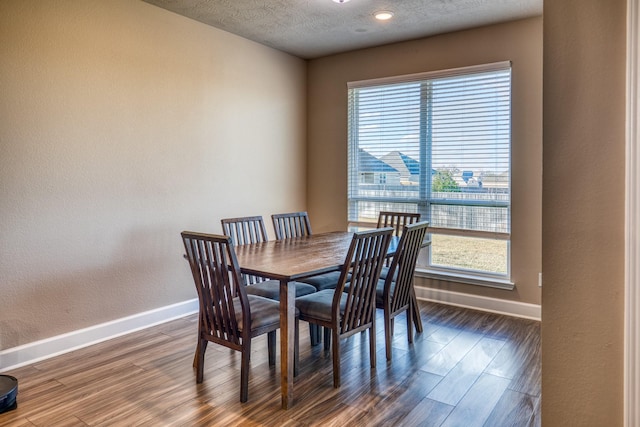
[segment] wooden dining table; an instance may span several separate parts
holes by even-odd
[[[235,250],[242,273],[278,280],[280,284],[281,372],[281,386],[282,408],[287,409],[293,405],[293,375],[295,320],[295,287],[288,284],[293,281],[342,269],[354,233],[341,231],[316,234],[307,236],[235,246]],[[390,256],[395,253],[399,239],[394,236],[388,251]]]

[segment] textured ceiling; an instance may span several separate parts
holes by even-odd
[[[419,38],[474,27],[541,15],[543,0],[353,0],[340,4],[330,0],[143,0],[149,3],[229,32],[305,59],[315,58],[341,52]],[[377,21],[373,16],[374,11],[389,10],[394,12],[394,18],[385,22]]]

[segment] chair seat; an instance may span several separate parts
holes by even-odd
[[[385,280],[381,279],[379,279],[376,288],[376,306],[380,309],[383,305],[383,300],[384,292]],[[350,284],[348,281],[345,285],[345,292],[349,291]],[[392,282],[391,287],[391,292],[393,295],[393,292],[395,288],[395,282]]]
[[[378,282],[376,289],[376,306],[379,308],[383,306],[384,300],[383,301],[384,292],[385,280],[381,279]],[[391,286],[391,294],[393,294],[395,287],[396,283],[392,281]]]
[[[279,301],[280,295],[280,283],[276,280],[269,280],[246,286],[246,295],[253,295]],[[296,298],[316,292],[316,288],[313,286],[305,283],[297,282],[290,282],[288,286],[294,285],[296,290],[295,293]]]
[[[301,318],[311,318],[320,320],[326,322],[331,322],[331,318],[332,306],[335,290],[331,289],[327,289],[295,299],[296,307],[299,310]],[[343,313],[346,305],[347,294],[343,292],[340,303],[340,312]]]
[[[341,272],[339,271],[332,272],[326,273],[319,275],[310,277],[302,279],[299,281],[314,286],[317,291],[320,291],[328,289],[336,289],[340,276]]]
[[[390,269],[389,267],[382,267],[380,277],[380,279],[386,279],[388,275],[388,273]],[[395,281],[397,278],[398,270],[396,269],[393,280]]]
[[[275,326],[280,324],[280,305],[278,301],[254,295],[247,295],[250,306],[251,314],[251,330],[256,330],[270,325]],[[239,331],[243,330],[242,312],[241,307],[240,300],[237,296],[233,301]],[[296,310],[296,317],[300,313]]]

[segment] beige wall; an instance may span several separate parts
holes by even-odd
[[[542,313],[543,374],[542,381],[542,417],[544,425],[623,426],[624,233],[625,179],[625,0],[549,0],[544,3],[544,122],[543,261],[544,279]]]
[[[101,0],[3,0],[0,4],[0,260],[0,350],[197,297],[182,252],[179,232],[185,229],[220,232],[220,217],[260,214],[306,208],[306,62],[296,58],[171,13],[138,0]]]
[[[540,289],[538,285],[538,274],[541,270],[542,114],[542,18],[534,18],[505,24],[492,26],[322,58],[309,63],[308,179],[308,206],[315,230],[345,229],[347,222],[347,82],[390,76],[445,69],[508,60],[512,61],[513,104],[512,109],[512,250],[511,269],[516,288],[512,291],[420,279],[418,285],[505,299],[540,304]]]

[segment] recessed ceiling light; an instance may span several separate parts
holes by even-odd
[[[374,14],[374,15],[376,19],[381,20],[387,20],[391,19],[394,15],[394,13],[390,11],[379,11]]]
[[[345,3],[349,1],[350,0],[332,0],[336,3]]]

